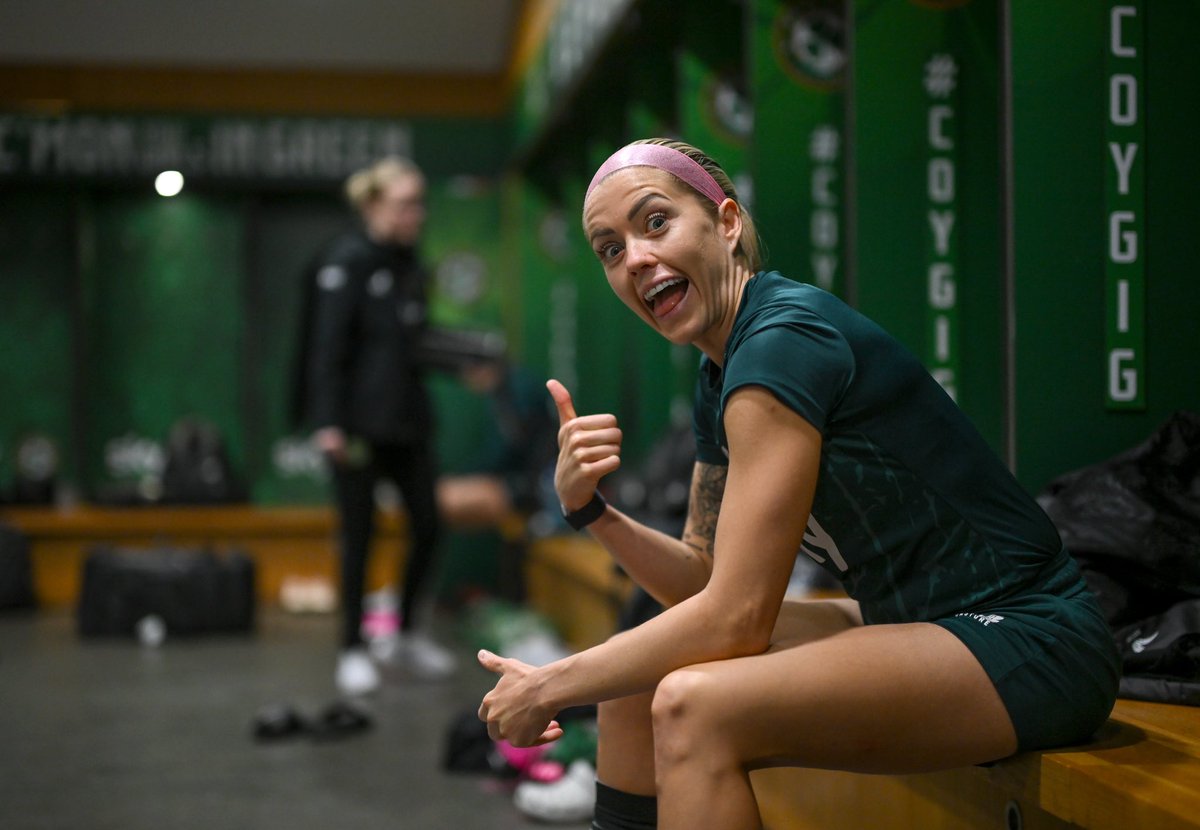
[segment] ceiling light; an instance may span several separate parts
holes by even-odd
[[[155,188],[158,194],[164,197],[172,197],[180,193],[183,188],[184,183],[184,179],[181,173],[177,171],[170,170],[160,173],[155,180]]]

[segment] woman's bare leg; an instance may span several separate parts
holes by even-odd
[[[698,665],[674,672],[660,683],[652,705],[661,828],[759,828],[760,822],[747,771],[755,767],[782,764],[871,772],[913,772],[985,762],[1016,751],[1016,737],[1007,711],[982,667],[962,642],[940,626],[929,624],[857,626],[822,639],[781,642],[763,655]]]
[[[598,709],[597,780],[609,787],[633,794],[653,796],[656,792],[653,735],[650,711],[653,693],[643,694],[601,702]]]
[[[597,780],[607,786],[637,795],[656,795],[655,753],[651,712],[653,692],[602,702],[598,708]],[[774,641],[791,644],[824,637],[861,622],[856,603],[849,600],[830,600],[805,602],[785,603],[774,633]]]

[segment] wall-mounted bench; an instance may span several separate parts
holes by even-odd
[[[146,549],[157,544],[209,546],[217,550],[236,548],[247,552],[256,563],[256,589],[260,602],[277,603],[283,581],[289,577],[336,579],[336,517],[330,507],[270,507],[239,506],[147,507],[6,508],[0,511],[0,519],[18,528],[29,537],[35,597],[42,608],[73,607],[79,594],[83,563],[87,550],[98,543]],[[396,511],[381,511],[369,569],[368,587],[373,590],[394,582],[407,539],[404,514]]]

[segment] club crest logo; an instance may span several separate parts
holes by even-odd
[[[753,107],[747,95],[732,78],[724,76],[715,76],[706,83],[703,94],[705,120],[709,123],[714,132],[732,143],[742,144],[749,138],[753,128],[754,118]]]
[[[827,0],[793,0],[782,5],[773,26],[772,43],[777,61],[786,73],[803,86],[823,90],[834,90],[843,86],[847,61],[845,45],[845,22],[841,4]]]
[[[488,266],[481,257],[471,252],[461,251],[445,257],[437,268],[436,275],[437,286],[442,296],[460,305],[469,305],[478,302],[486,294],[488,279]]]

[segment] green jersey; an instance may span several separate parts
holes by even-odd
[[[771,272],[758,274],[747,284],[726,348],[723,368],[707,358],[702,360],[694,417],[698,460],[712,464],[728,464],[728,447],[723,427],[723,409],[731,394],[743,386],[761,386],[814,426],[822,435],[820,470],[802,551],[835,575],[861,605],[866,623],[932,620],[982,608],[1011,596],[1069,563],[1056,529],[1031,496],[1019,484],[966,417],[909,350],[874,323],[829,293]]]

